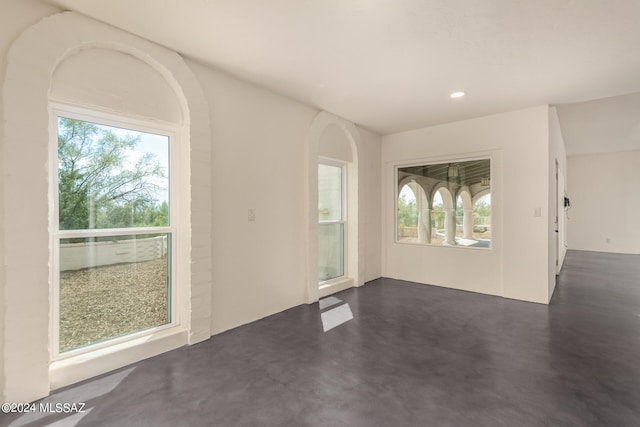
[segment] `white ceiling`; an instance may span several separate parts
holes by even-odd
[[[577,155],[636,150],[640,150],[640,93],[632,94],[573,104],[559,105],[557,108],[563,136],[568,155]]]
[[[335,113],[381,134],[386,134],[543,104],[567,104],[640,92],[640,0],[202,0],[42,0],[63,8],[77,11],[161,44],[229,73],[321,109]],[[562,110],[563,130],[567,129],[567,121],[581,110],[568,107]],[[468,96],[458,100],[449,99],[449,93],[464,90]]]

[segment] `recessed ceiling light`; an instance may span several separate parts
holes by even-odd
[[[460,98],[465,96],[465,92],[459,91],[458,92],[454,92],[450,94],[450,97],[453,98]]]

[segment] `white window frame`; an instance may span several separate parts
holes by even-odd
[[[185,331],[186,327],[183,323],[182,302],[184,291],[178,280],[180,268],[178,252],[180,247],[179,223],[180,219],[179,198],[179,172],[178,127],[174,124],[158,121],[150,121],[113,114],[108,112],[55,102],[49,102],[50,120],[50,198],[50,244],[52,257],[51,262],[51,309],[50,336],[51,342],[50,359],[52,363],[80,357],[86,358],[93,354],[104,356],[106,350],[137,342],[141,339],[158,338]],[[61,239],[70,238],[146,234],[170,234],[170,304],[170,323],[161,325],[60,353],[59,344],[59,305],[60,301],[59,284],[59,247]],[[165,136],[169,137],[169,225],[160,227],[141,227],[81,230],[59,230],[58,189],[58,120],[59,116],[98,124]]]
[[[342,224],[342,232],[343,250],[342,255],[343,271],[343,275],[327,280],[318,282],[320,288],[331,286],[335,283],[344,281],[345,279],[349,277],[348,248],[348,224],[347,205],[348,201],[347,188],[347,163],[342,161],[321,157],[319,156],[318,165],[322,164],[329,166],[341,168],[341,220],[331,220],[321,221],[318,217],[318,228],[323,225]]]

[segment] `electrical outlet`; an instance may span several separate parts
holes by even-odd
[[[252,222],[256,220],[255,209],[250,209],[252,208],[248,209],[248,221]]]

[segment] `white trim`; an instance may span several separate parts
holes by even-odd
[[[49,372],[50,386],[54,389],[75,383],[84,379],[105,373],[121,367],[177,348],[187,344],[188,331],[183,328],[172,328],[141,336],[135,337],[124,342],[117,343],[95,350],[90,353],[79,354],[60,360],[51,363]]]
[[[350,288],[354,286],[354,279],[350,277],[343,277],[345,276],[324,282],[320,282],[319,291],[319,299],[333,294]]]

